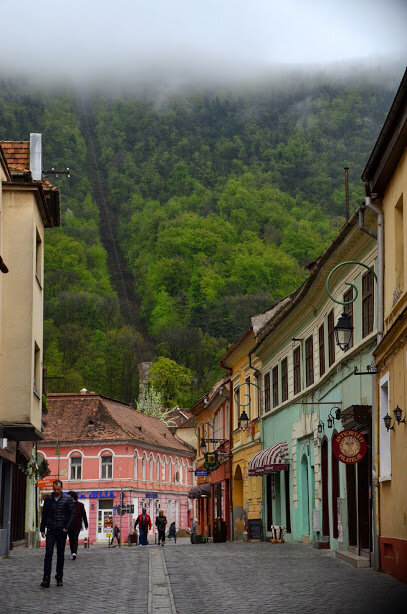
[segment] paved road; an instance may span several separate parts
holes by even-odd
[[[56,588],[54,578],[49,589],[40,589],[44,550],[15,549],[8,558],[0,559],[0,613],[5,614],[67,614],[76,611],[82,614],[219,614],[226,612],[230,614],[300,614],[320,612],[326,614],[394,614],[407,612],[407,586],[384,574],[376,573],[369,569],[355,569],[335,559],[331,551],[316,551],[311,547],[298,544],[244,543],[191,545],[185,542],[175,545],[122,548],[92,547],[87,550],[81,549],[75,562],[66,557],[64,580],[64,587]]]

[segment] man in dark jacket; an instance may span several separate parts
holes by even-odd
[[[42,514],[40,529],[41,534],[44,539],[46,528],[46,548],[44,564],[44,574],[41,586],[45,588],[49,588],[52,563],[53,550],[56,542],[57,545],[57,557],[56,574],[57,586],[63,586],[63,577],[64,555],[67,535],[75,515],[75,508],[72,498],[67,494],[62,492],[62,482],[58,479],[53,481],[53,493],[45,499]]]
[[[88,527],[88,522],[86,512],[83,503],[78,502],[78,497],[76,492],[71,491],[67,494],[72,498],[75,508],[75,515],[72,523],[70,528],[68,532],[70,549],[71,551],[71,559],[76,560],[77,556],[78,540],[79,534],[82,527],[82,521],[86,530]]]
[[[155,524],[157,528],[158,532],[158,545],[160,545],[160,541],[162,546],[166,545],[165,544],[165,533],[167,521],[166,517],[163,510],[159,510],[159,514],[156,518]]]

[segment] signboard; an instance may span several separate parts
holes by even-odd
[[[87,497],[90,498],[114,498],[114,492],[112,491],[89,491],[88,493],[84,492],[78,494],[78,498],[82,498],[82,499]]]
[[[157,498],[158,496],[158,494],[156,493],[146,493],[146,498]]]
[[[38,480],[37,483],[38,488],[42,489],[51,490],[53,489],[53,484],[54,480],[59,478],[51,477],[46,477]]]
[[[337,434],[334,438],[332,444],[332,450],[336,457],[342,462],[346,464],[352,464],[360,462],[366,454],[367,450],[367,442],[361,433],[353,429],[346,429]]]
[[[210,472],[215,470],[219,468],[220,464],[220,463],[217,452],[208,452],[204,454],[205,461],[204,464],[205,469],[206,469]]]
[[[209,475],[209,471],[207,470],[195,470],[195,476],[207,476]]]
[[[258,519],[247,519],[248,540],[252,540],[256,539],[263,540],[263,533],[262,522],[261,518],[256,518]]]

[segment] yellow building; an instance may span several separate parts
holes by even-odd
[[[29,142],[0,142],[0,254],[1,258],[0,303],[0,546],[0,555],[7,554],[10,543],[25,543],[32,545],[38,535],[36,505],[35,475],[36,455],[32,443],[41,438],[42,422],[42,399],[44,256],[44,228],[60,225],[60,211],[59,190],[51,185],[42,175],[41,134],[31,134]],[[24,502],[26,502],[26,515],[24,515]]]
[[[261,450],[261,428],[260,424],[261,402],[260,382],[257,376],[260,364],[257,358],[253,359],[253,364],[249,364],[249,354],[255,344],[255,337],[251,328],[231,347],[221,361],[222,366],[229,369],[231,384],[232,467],[233,518],[234,540],[247,539],[247,519],[262,518],[262,477],[249,476],[248,466],[252,457]],[[245,410],[248,420],[248,424],[239,425],[239,418]]]
[[[407,70],[362,176],[366,186],[367,206],[373,203],[378,206],[378,214],[384,228],[384,242],[378,232],[378,253],[382,250],[384,258],[383,294],[381,298],[380,270],[378,282],[378,333],[381,319],[383,323],[383,337],[375,352],[378,369],[376,392],[378,410],[376,414],[377,483],[376,528],[380,543],[380,559],[381,569],[403,581],[407,581],[407,491],[406,484],[407,448],[407,426],[405,421],[407,406],[407,248],[407,211],[404,215],[404,202],[407,198]],[[380,302],[384,307],[380,313]]]

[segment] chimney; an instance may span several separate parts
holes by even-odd
[[[30,133],[30,170],[32,174],[33,180],[37,180],[37,181],[42,179],[42,133]]]

